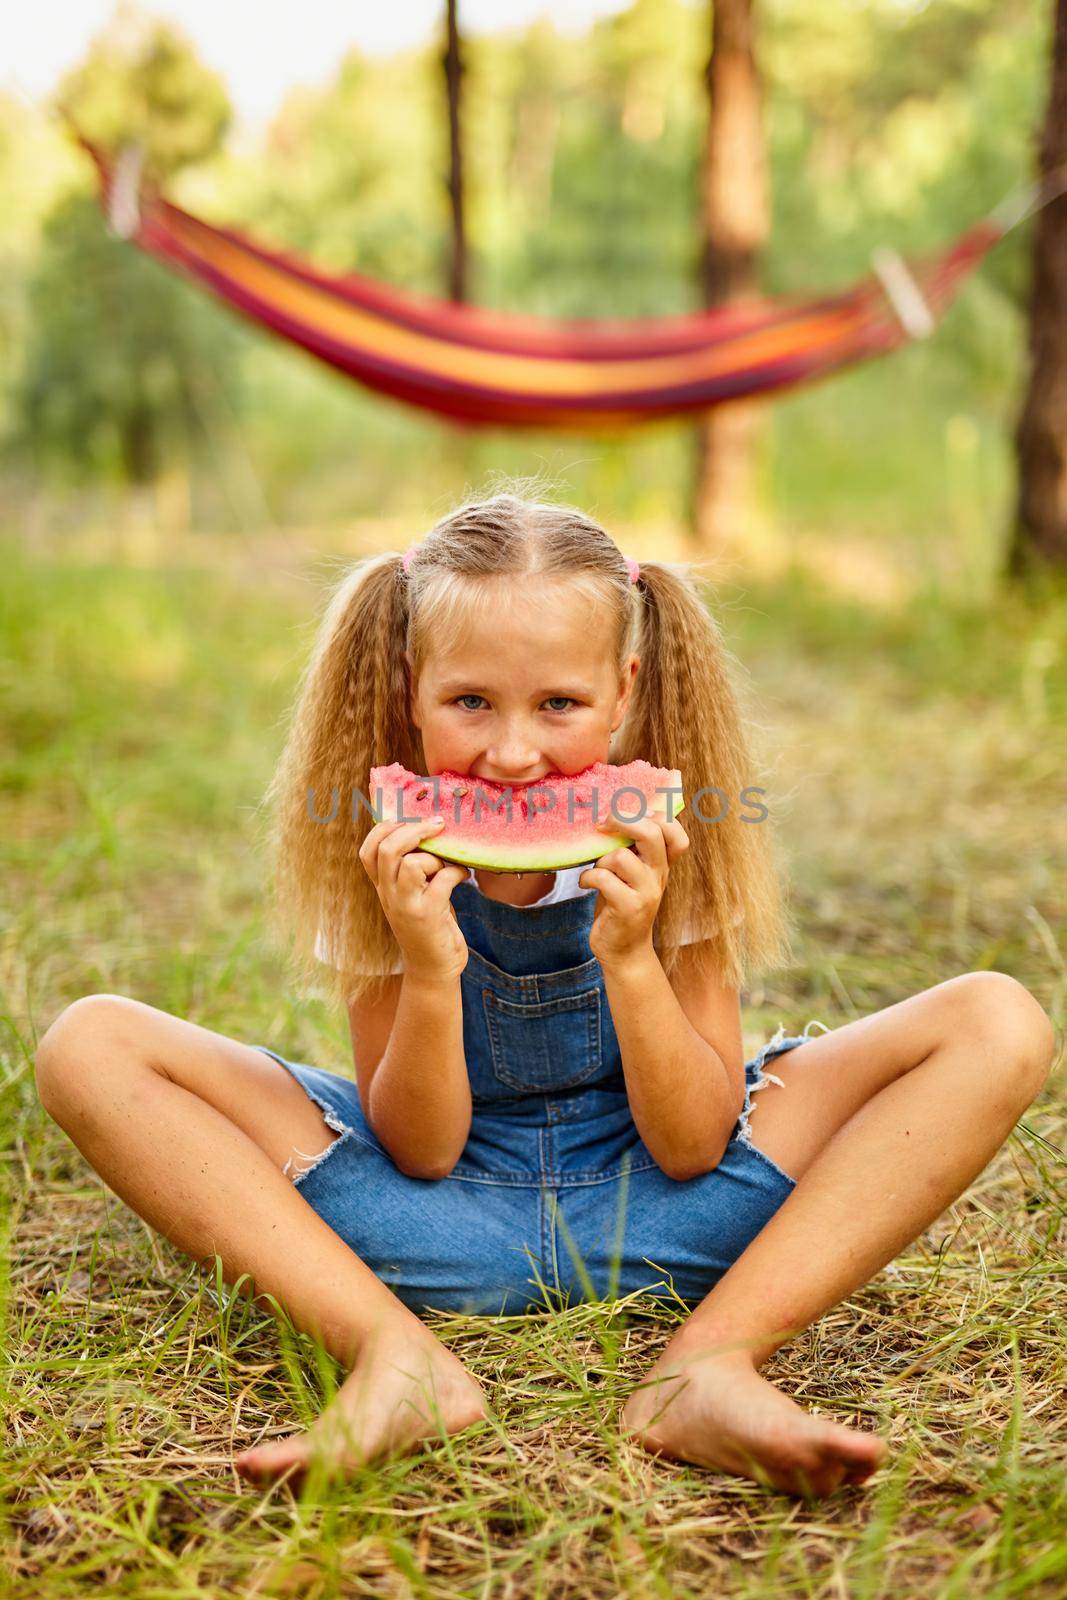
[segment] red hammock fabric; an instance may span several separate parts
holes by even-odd
[[[82,140],[97,165],[105,208],[136,200],[137,216],[129,236],[140,248],[204,286],[243,315],[374,390],[467,424],[555,429],[573,432],[609,431],[679,414],[701,412],[719,403],[794,385],[895,348],[909,338],[899,311],[876,276],[838,294],[809,299],[758,300],[711,311],[652,319],[555,321],[467,306],[393,288],[356,274],[330,276],[300,259],[193,216],[146,187],[137,197],[116,195],[115,165]],[[1003,228],[990,218],[971,228],[949,248],[910,270],[932,321],[945,310],[960,282],[1002,235]]]

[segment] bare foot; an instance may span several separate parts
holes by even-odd
[[[462,1363],[427,1330],[424,1337],[403,1330],[381,1340],[378,1349],[366,1348],[326,1409],[309,1430],[244,1450],[233,1461],[240,1475],[256,1481],[269,1481],[294,1468],[292,1478],[301,1479],[314,1461],[326,1467],[326,1477],[345,1476],[354,1468],[384,1457],[406,1454],[421,1438],[455,1433],[488,1415],[484,1391]]]
[[[843,1483],[861,1483],[879,1466],[887,1451],[886,1442],[876,1435],[812,1416],[761,1376],[747,1356],[676,1352],[670,1359],[666,1350],[642,1382],[651,1384],[633,1392],[623,1409],[620,1423],[650,1452],[749,1477],[763,1485],[811,1499],[830,1494]]]

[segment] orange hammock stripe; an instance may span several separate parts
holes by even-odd
[[[811,300],[753,301],[712,311],[657,319],[554,321],[464,306],[402,291],[350,273],[332,277],[307,263],[195,217],[150,191],[141,192],[133,242],[206,288],[240,313],[373,389],[466,423],[595,432],[701,410],[730,399],[790,386],[897,347],[909,337],[877,278],[867,279],[846,292]],[[932,316],[942,313],[959,282],[1001,235],[1000,227],[986,220],[913,274]],[[113,167],[87,144],[99,170],[104,204],[113,202]]]
[[[330,276],[294,255],[267,247],[232,229],[210,225],[163,200],[159,202],[173,224],[227,240],[243,251],[342,301],[372,310],[386,320],[448,336],[450,342],[500,350],[604,359],[688,349],[714,342],[727,333],[776,320],[787,313],[791,303],[798,312],[819,308],[820,302],[755,299],[692,313],[653,318],[553,320],[438,299],[409,290],[400,290],[351,272]],[[837,305],[842,295],[826,296],[826,306]]]
[[[830,314],[804,316],[752,332],[740,332],[717,344],[677,354],[601,361],[503,353],[466,347],[462,354],[464,383],[477,388],[505,390],[521,397],[614,396],[704,382],[732,370],[778,361],[842,339],[854,338],[866,319],[865,306],[853,300]],[[455,376],[457,353],[451,340],[383,321],[380,316],[339,302],[268,265],[215,236],[191,246],[188,231],[181,223],[171,229],[186,266],[210,269],[216,281],[236,288],[262,309],[269,308],[310,333],[351,347],[375,351],[382,359],[412,371],[445,379]]]

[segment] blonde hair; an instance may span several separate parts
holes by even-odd
[[[297,692],[286,743],[267,791],[273,874],[270,914],[273,930],[287,940],[305,982],[316,978],[315,935],[321,929],[334,962],[333,993],[345,1005],[379,991],[401,951],[357,851],[375,822],[363,803],[348,808],[353,788],[372,802],[370,768],[395,762],[424,775],[422,737],[410,718],[407,650],[417,679],[431,650],[454,639],[467,621],[500,601],[491,580],[567,579],[606,617],[619,678],[632,651],[642,661],[625,718],[613,736],[606,760],[619,766],[635,759],[682,771],[689,847],[671,868],[652,939],[668,976],[679,958],[679,934],[689,921],[709,935],[695,946],[701,970],[738,989],[752,967],[778,966],[788,956],[788,937],[769,818],[741,820],[742,790],[758,785],[735,682],[743,676],[687,567],[642,560],[639,583],[632,585],[622,552],[598,522],[574,508],[502,493],[464,504],[438,520],[419,545],[406,573],[395,550],[357,561],[334,587]],[[696,817],[691,797],[714,785],[728,800],[726,815],[713,825]],[[325,826],[311,814],[336,788],[341,798],[335,825]],[[705,818],[722,809],[715,792],[699,801]]]

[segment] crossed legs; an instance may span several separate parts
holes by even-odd
[[[886,1453],[879,1437],[812,1417],[760,1376],[758,1369],[779,1346],[869,1279],[943,1213],[986,1166],[1045,1082],[1054,1053],[1054,1030],[1042,1007],[1017,980],[998,972],[967,973],[796,1047],[772,1062],[783,1087],[768,1084],[754,1097],[749,1125],[753,1143],[798,1181],[795,1190],[678,1331],[622,1411],[622,1426],[651,1451],[746,1475],[789,1492],[815,1496],[869,1476]]]
[[[985,1167],[1045,1082],[1055,1045],[1050,1021],[1028,990],[1004,974],[972,972],[801,1045],[773,1062],[784,1087],[767,1086],[753,1099],[752,1141],[798,1181],[793,1193],[677,1333],[623,1411],[622,1424],[650,1450],[749,1476],[792,1492],[822,1494],[874,1471],[886,1448],[877,1437],[811,1417],[760,1376],[758,1369],[780,1345],[870,1278],[942,1213]],[[219,1253],[228,1283],[248,1273],[256,1295],[271,1294],[351,1372],[313,1430],[246,1452],[237,1465],[250,1477],[304,1468],[316,1453],[350,1464],[404,1449],[443,1426],[453,1433],[486,1415],[484,1392],[464,1367],[315,1213],[285,1175],[295,1162],[313,1160],[335,1137],[299,1085],[264,1053],[130,998],[95,994],[69,1005],[43,1036],[36,1057],[41,1101],[113,1191],[153,1227],[198,1261]]]

